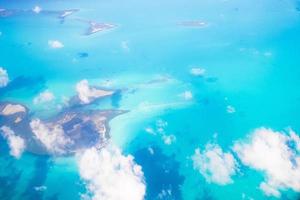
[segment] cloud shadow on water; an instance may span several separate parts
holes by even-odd
[[[171,199],[177,200],[182,199],[180,188],[185,178],[179,174],[179,162],[175,161],[173,156],[167,156],[162,153],[161,149],[157,147],[152,147],[154,154],[151,154],[149,150],[145,148],[139,150],[134,153],[135,160],[140,166],[141,164],[144,174],[147,188],[146,195],[146,200],[153,200],[162,198],[166,200]]]
[[[32,77],[18,76],[9,83],[6,87],[2,88],[0,88],[0,97],[5,95],[10,92],[13,92],[17,90],[21,90],[23,89],[28,90],[28,93],[34,94],[38,93],[44,89],[46,88],[46,82],[44,78],[40,76],[36,77]]]
[[[40,187],[45,185],[44,184],[46,180],[49,169],[51,165],[49,156],[39,156],[36,158],[35,165],[35,169],[34,173],[29,181],[24,193],[23,194],[23,198],[26,199],[32,199],[36,200],[43,199],[43,190],[39,191],[40,190],[36,190],[36,187]]]
[[[7,157],[7,161],[8,161],[7,165],[5,168],[6,172],[7,172],[5,176],[0,176],[0,199],[3,200],[8,200],[12,198],[14,196],[17,185],[18,184],[20,180],[22,175],[22,171],[17,169],[16,168],[14,165],[15,161],[10,158],[12,157]]]

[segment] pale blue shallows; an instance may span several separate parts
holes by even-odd
[[[1,101],[13,101],[27,105],[39,117],[46,118],[58,112],[57,104],[62,104],[63,98],[75,95],[75,84],[84,78],[94,85],[102,85],[109,82],[112,89],[124,89],[120,100],[116,105],[110,100],[104,100],[96,107],[100,109],[118,108],[132,111],[110,121],[112,141],[124,150],[125,154],[132,154],[139,165],[143,167],[147,188],[147,200],[157,199],[160,191],[171,188],[173,192],[170,199],[200,200],[245,199],[274,199],[264,195],[258,186],[264,178],[264,174],[240,165],[243,172],[232,177],[233,183],[223,186],[207,182],[199,172],[193,169],[192,156],[196,148],[204,148],[207,143],[216,142],[226,151],[230,151],[235,141],[246,137],[253,129],[264,126],[277,130],[283,130],[290,127],[300,134],[300,20],[299,3],[295,0],[254,0],[250,1],[226,0],[190,0],[142,1],[138,0],[120,1],[87,1],[33,1],[20,2],[0,1],[0,8],[13,9],[31,9],[37,5],[46,10],[58,10],[78,8],[81,10],[68,18],[62,23],[54,16],[47,16],[40,14],[20,14],[0,19],[0,65],[7,70],[11,81],[21,76],[27,77],[21,90],[6,90],[0,95]],[[0,154],[0,199],[80,199],[80,194],[85,192],[85,187],[78,173],[75,157],[61,158],[44,157],[26,153],[18,160],[10,156],[7,144],[1,137]],[[84,34],[89,25],[77,20],[79,18],[116,24],[118,28],[88,36]],[[35,105],[32,100],[38,93],[47,89],[55,94],[55,101],[47,105]],[[161,136],[148,133],[150,129],[155,130],[158,124],[166,122],[164,133],[176,136],[175,142],[170,145],[165,144]],[[184,21],[205,21],[205,27],[181,26]],[[195,67],[206,69],[204,77],[196,77],[190,74],[190,70]],[[48,44],[48,40],[60,40],[65,46],[60,49],[51,49]],[[282,198],[296,200],[297,193],[291,191],[282,191]],[[40,192],[33,188],[37,186],[46,186],[47,190]],[[236,113],[227,113],[227,105],[235,108]],[[192,93],[193,99],[184,96],[185,92]],[[155,151],[154,157],[149,154],[149,148]],[[79,56],[86,52],[88,56]]]

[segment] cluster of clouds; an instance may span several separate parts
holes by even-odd
[[[7,140],[10,150],[10,155],[11,155],[18,159],[19,158],[20,158],[26,147],[26,145],[25,140],[21,137],[15,134],[15,132],[8,127],[6,126],[2,126],[0,129],[2,136]]]
[[[6,87],[9,82],[9,77],[7,71],[8,70],[3,69],[5,68],[0,67],[0,88]]]
[[[103,97],[113,95],[114,91],[100,89],[90,86],[88,80],[84,79],[83,79],[76,84],[76,90],[77,96],[80,101],[81,104],[88,104],[95,100],[95,99]],[[37,105],[38,104],[42,104],[52,102],[56,98],[54,94],[50,91],[49,90],[45,90],[40,93],[33,99],[33,103]],[[69,98],[63,97],[62,102],[63,100],[64,105],[68,105]]]
[[[231,177],[239,171],[239,164],[261,172],[263,173],[265,178],[263,182],[260,183],[260,189],[268,196],[281,197],[281,190],[290,189],[300,193],[300,137],[292,130],[281,132],[262,127],[255,130],[244,140],[240,140],[235,142],[230,152],[224,153],[222,149],[217,145],[208,144],[204,150],[196,149],[195,153],[192,157],[194,168],[198,170],[204,176],[207,181],[223,185],[228,184],[233,182]],[[234,157],[235,154],[237,158]]]
[[[71,145],[73,142],[64,132],[63,128],[60,125],[54,124],[55,125],[43,123],[40,119],[35,119],[30,122],[30,126],[34,135],[37,140],[41,142],[47,150],[49,152],[53,154],[63,154],[65,153],[65,149],[67,145]]]
[[[109,144],[101,149],[94,147],[77,152],[79,172],[81,177],[86,183],[89,193],[82,196],[97,200],[118,200],[122,199],[139,200],[143,200],[146,192],[146,187],[141,166],[135,163],[132,155],[123,155],[120,149],[115,146]],[[51,155],[63,155],[67,147],[74,142],[64,132],[63,127],[57,124],[43,122],[39,119],[34,119],[30,121],[30,127],[32,131],[34,139],[40,142]],[[108,91],[95,88],[90,86],[87,80],[82,80],[76,84],[77,95],[82,104],[88,104],[97,98],[112,95],[114,91]],[[1,135],[6,139],[10,149],[10,154],[19,159],[26,148],[26,143],[23,138],[15,134],[13,130],[6,126],[1,126],[0,131]],[[56,98],[49,90],[45,90],[33,99],[33,103],[37,104],[49,102]],[[0,112],[10,115],[19,112],[26,112],[26,108],[20,105],[13,105],[9,104]],[[0,67],[0,87],[5,87],[9,81],[7,71]],[[58,41],[49,41],[50,48],[62,48],[63,44]],[[169,144],[175,139],[171,136],[164,135],[165,139]],[[42,191],[46,189],[44,186],[34,188],[38,191]],[[40,9],[36,7],[33,12],[39,13]]]
[[[159,198],[157,199],[172,199],[172,190],[170,189],[161,189],[163,190],[159,193],[157,197]]]
[[[82,195],[82,199],[105,200],[118,200],[122,199],[143,200],[145,195],[146,188],[142,168],[134,162],[134,158],[130,155],[126,156],[122,154],[121,150],[117,147],[111,144],[108,144],[103,147],[99,148],[97,146],[86,149],[79,150],[76,154],[78,167],[81,178],[85,181],[88,193]],[[37,140],[39,140],[51,154],[58,155],[64,154],[64,151],[68,145],[72,144],[72,140],[65,135],[63,128],[59,125],[45,123],[38,119],[31,120],[30,126]]]
[[[41,143],[49,153],[56,155],[64,154],[66,147],[74,143],[64,132],[63,127],[57,124],[47,123],[42,122],[40,119],[33,119],[30,123],[30,127],[32,131],[34,139],[35,139]],[[94,88],[89,85],[87,80],[83,80],[78,82],[76,86],[77,94],[79,98],[83,104],[89,103],[96,98],[97,98],[113,94],[113,91],[107,91]],[[25,144],[24,139],[18,136],[8,127],[1,127],[3,137],[7,138],[11,151],[12,155],[19,158],[23,152],[25,148]],[[24,106],[17,104],[8,104],[0,111],[0,115],[10,115],[21,112],[26,112],[26,108]],[[48,90],[45,90],[37,95],[33,100],[33,104],[37,104],[52,102],[55,98],[54,94]],[[8,78],[6,70],[0,67],[0,87],[8,83]]]
[[[115,92],[111,91],[103,90],[95,88],[90,86],[88,80],[85,79],[80,81],[76,84],[76,89],[78,97],[80,100],[82,104],[87,104],[91,102],[97,98],[103,97],[105,96],[109,96],[113,94]]]
[[[44,103],[49,102],[53,100],[54,100],[55,97],[53,93],[48,90],[46,90],[42,92],[37,96],[33,99],[33,103],[36,104]]]
[[[32,131],[34,138],[41,143],[50,154],[57,155],[64,155],[65,151],[68,146],[73,144],[73,140],[70,139],[64,132],[62,126],[55,124],[44,123],[39,119],[35,119],[30,122],[30,127]],[[26,144],[25,139],[20,136],[15,134],[15,133],[10,127],[6,126],[2,126],[0,129],[1,135],[7,140],[10,150],[10,154],[16,158],[21,158],[22,154],[26,148]]]
[[[134,162],[133,156],[129,155],[123,155],[119,148],[109,143],[103,147],[99,148],[97,146],[77,151],[76,155],[78,159],[78,165],[80,176],[86,184],[87,190],[90,192],[82,195],[82,199],[105,200],[118,200],[122,199],[143,200],[146,192],[146,187],[144,179],[144,175],[141,167]],[[65,134],[63,129],[60,125],[42,122],[40,119],[34,119],[29,123],[35,138],[44,146],[47,151],[53,155],[63,155],[67,147],[74,142]],[[19,159],[26,147],[25,140],[21,137],[16,135],[9,127],[4,126],[0,128],[1,135],[6,139],[7,139],[10,150],[10,154]],[[46,189],[43,185],[40,187],[35,187],[35,190],[42,191]]]
[[[104,148],[100,149],[95,148],[95,147],[87,149],[80,153],[78,153],[78,164],[79,168],[80,176],[86,181],[87,187],[91,195],[91,199],[96,200],[118,200],[122,199],[139,200],[143,200],[145,195],[146,188],[144,180],[144,176],[141,167],[135,163],[131,155],[124,156],[118,147],[111,145],[109,145]],[[90,199],[88,193],[82,196],[87,199]]]
[[[165,145],[169,145],[174,144],[172,143],[176,142],[176,136],[172,134],[168,134],[166,133],[166,129],[168,125],[169,124],[165,121],[161,119],[157,120],[155,128],[149,127],[148,127],[144,130],[149,134],[157,136],[156,135],[160,136]]]
[[[249,142],[240,141],[235,144],[233,148],[244,165],[246,165],[254,169],[264,172],[265,176],[265,181],[261,183],[260,188],[268,195],[280,197],[280,189],[290,189],[300,192],[300,138],[294,131],[290,130],[286,133],[274,131],[266,128],[259,128],[248,138]]]

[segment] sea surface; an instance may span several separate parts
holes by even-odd
[[[206,181],[199,171],[194,169],[192,157],[197,148],[204,149],[207,143],[216,143],[225,151],[231,152],[234,142],[245,137],[256,128],[267,127],[280,131],[291,127],[296,133],[300,133],[300,2],[296,0],[188,0],[142,1],[138,0],[116,1],[97,0],[7,1],[0,0],[0,8],[9,9],[30,10],[36,6],[49,10],[79,9],[79,11],[69,16],[62,23],[56,16],[28,13],[23,13],[0,18],[0,66],[6,69],[11,81],[17,80],[13,86],[0,90],[0,101],[16,102],[27,106],[35,116],[44,119],[58,113],[65,99],[76,95],[75,84],[84,78],[92,85],[123,91],[119,96],[102,100],[95,107],[99,109],[119,109],[130,111],[109,121],[111,141],[126,154],[131,154],[137,164],[141,166],[144,173],[146,188],[146,199],[223,200],[253,199],[257,200],[278,198],[266,195],[260,190],[259,186],[265,176],[262,172],[240,165],[240,172],[233,176],[230,184],[221,185]],[[78,172],[75,156],[62,157],[42,156],[25,152],[19,160],[9,155],[9,148],[6,141],[0,136],[0,199],[49,199],[72,200],[80,199],[86,188]],[[110,23],[117,26],[113,29],[89,35],[84,35],[89,25],[77,19],[84,19]],[[43,90],[51,91],[56,97],[52,102],[37,105],[32,100]],[[296,200],[299,196],[295,190],[287,189],[282,191],[280,199]],[[57,40],[63,43],[64,47],[55,49],[49,47],[48,40]],[[190,72],[194,68],[205,69],[204,75],[198,76]],[[181,24],[194,21],[203,22],[201,26]],[[161,192],[169,190],[173,193],[160,197]],[[42,186],[47,189],[36,189]]]

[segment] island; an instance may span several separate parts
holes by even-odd
[[[109,121],[115,117],[128,112],[124,110],[96,110],[86,109],[82,107],[69,107],[64,109],[59,113],[47,119],[39,119],[34,116],[25,105],[12,102],[0,102],[0,127],[8,127],[15,135],[24,139],[26,146],[26,151],[37,154],[71,155],[82,149],[83,149],[95,146],[101,147],[107,142],[110,137]]]

